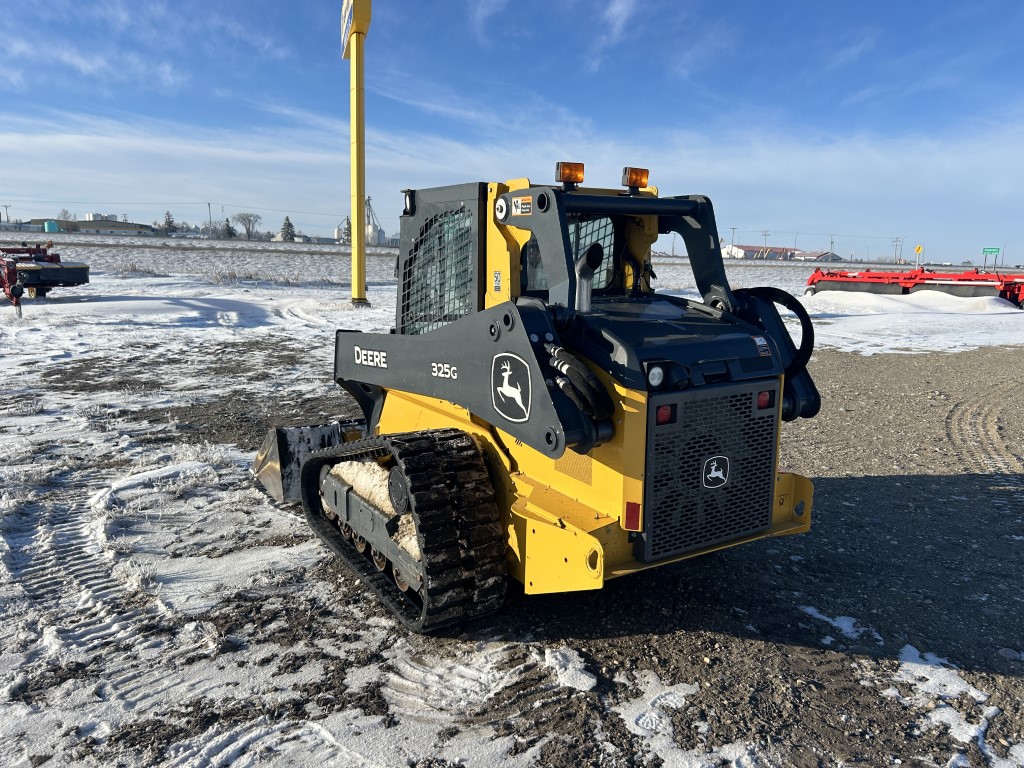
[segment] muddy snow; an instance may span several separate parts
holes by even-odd
[[[0,317],[0,765],[85,765],[592,766],[839,765],[1024,766],[1024,456],[1024,313],[997,299],[960,299],[925,293],[906,298],[822,293],[804,300],[815,321],[820,350],[810,365],[825,401],[819,418],[785,425],[781,459],[816,483],[814,522],[809,535],[759,543],[609,583],[602,592],[528,598],[513,589],[500,614],[436,638],[410,635],[313,538],[296,510],[273,505],[247,471],[266,428],[356,415],[354,406],[330,380],[336,327],[386,332],[394,322],[393,255],[370,255],[369,309],[350,308],[344,259],[332,249],[230,248],[105,243],[62,247],[63,257],[93,264],[92,283],[26,303],[23,320],[6,307]],[[773,284],[798,293],[810,268],[729,265],[735,285]],[[655,265],[663,289],[695,296],[687,265],[679,260]]]

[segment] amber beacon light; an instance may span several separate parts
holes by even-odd
[[[556,165],[556,181],[562,183],[581,184],[584,179],[584,164],[572,162],[558,162]]]
[[[644,188],[648,186],[649,174],[649,170],[644,168],[628,167],[624,167],[622,175],[622,186],[633,188]]]

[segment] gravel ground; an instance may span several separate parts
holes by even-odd
[[[199,654],[174,656],[176,671],[201,663],[276,675],[272,695],[216,695],[179,688],[148,694],[146,705],[86,734],[63,720],[52,741],[4,752],[12,764],[68,763],[200,765],[325,762],[341,765],[458,766],[461,744],[490,740],[520,764],[616,766],[665,765],[931,765],[1008,766],[1024,764],[1024,643],[1021,560],[1024,549],[1024,377],[1019,348],[990,348],[955,354],[857,356],[828,350],[816,352],[810,367],[824,398],[819,417],[784,425],[781,463],[815,481],[814,521],[810,534],[759,543],[611,582],[603,591],[527,598],[513,589],[502,612],[484,623],[429,639],[407,634],[333,559],[318,553],[313,565],[228,595],[198,617],[151,610],[144,590],[116,608],[154,637],[179,638],[198,621],[208,636]],[[132,422],[173,422],[174,429],[146,433],[147,445],[232,443],[251,453],[273,423],[307,423],[352,413],[339,394],[279,403],[253,394],[131,411]],[[27,673],[7,689],[8,699],[45,714],[60,687],[76,680],[102,697],[115,673],[107,651],[69,665],[47,657],[26,662]],[[45,382],[71,399],[103,380],[103,362],[94,360],[79,371],[73,363],[48,371]],[[399,733],[412,722],[435,724],[430,740],[391,751],[363,744],[367,733]],[[324,722],[339,744],[329,750],[302,730],[308,751],[281,756],[288,729]],[[319,546],[287,509],[279,511],[286,533],[257,542],[298,548]],[[158,360],[143,375],[120,371],[122,391],[139,393],[163,380]],[[339,735],[333,715],[361,712],[360,728]],[[275,743],[241,730],[257,713],[262,732],[280,726]],[[247,346],[221,350],[221,365],[246,360]],[[217,554],[249,547],[244,529]],[[272,391],[273,370],[248,381]],[[282,349],[276,364],[298,364]],[[40,605],[53,598],[40,587]]]

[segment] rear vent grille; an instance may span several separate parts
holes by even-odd
[[[676,402],[679,416],[676,424],[656,426],[651,418],[648,428],[648,471],[646,476],[644,532],[637,543],[637,558],[645,562],[655,561],[763,531],[770,528],[774,490],[777,414],[774,409],[756,410],[757,393],[766,389],[777,390],[777,383],[773,381],[735,387],[716,387],[651,400],[650,411],[653,415],[657,406]]]

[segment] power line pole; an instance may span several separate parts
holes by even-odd
[[[830,254],[834,253],[834,236],[833,234],[829,234],[830,242],[829,252]]]
[[[768,252],[767,239],[770,235],[770,232],[766,229],[762,231],[762,235],[764,239],[764,258],[768,259]]]
[[[730,245],[733,246],[735,245],[735,233],[737,229],[737,227],[730,227],[732,235],[731,236],[731,240]]]

